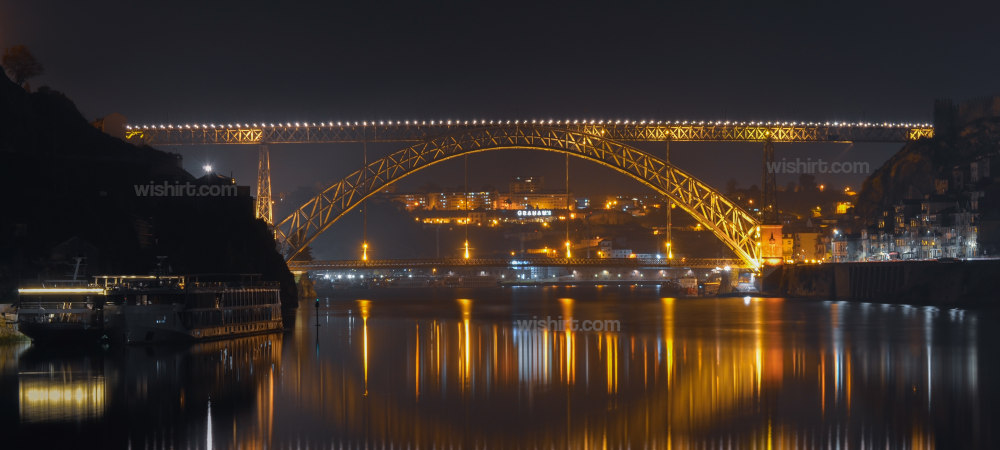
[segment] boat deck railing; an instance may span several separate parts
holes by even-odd
[[[190,288],[211,288],[234,289],[274,289],[280,287],[280,283],[269,281],[259,281],[252,283],[230,282],[222,281],[200,282],[191,282],[186,285]]]
[[[93,311],[93,303],[89,302],[21,302],[18,307],[18,314],[49,314],[85,312],[89,312]]]

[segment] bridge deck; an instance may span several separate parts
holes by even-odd
[[[903,142],[933,136],[934,129],[928,124],[865,123],[732,122],[606,121],[571,120],[547,121],[501,121],[474,120],[470,121],[420,121],[253,123],[127,125],[126,140],[151,145],[245,144],[270,143],[417,142],[477,128],[510,127],[555,128],[588,134],[618,141],[732,142]]]
[[[664,259],[616,258],[515,258],[472,258],[468,259],[458,258],[398,259],[360,260],[342,260],[288,261],[288,267],[294,271],[336,270],[355,269],[460,268],[506,268],[513,269],[535,267],[580,267],[603,268],[652,269],[681,268],[745,268],[743,262],[737,259],[709,258],[687,258],[671,260]]]

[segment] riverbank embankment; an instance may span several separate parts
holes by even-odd
[[[1000,305],[1000,298],[997,294],[1000,281],[1000,260],[951,260],[947,261],[896,261],[853,263],[831,263],[815,265],[788,265],[775,268],[764,276],[762,290],[765,295],[788,297],[867,301],[921,305],[975,307],[994,307]]]

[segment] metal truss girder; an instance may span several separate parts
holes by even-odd
[[[426,167],[465,154],[504,149],[527,149],[562,152],[599,163],[634,178],[670,199],[712,232],[749,266],[759,267],[758,221],[715,189],[683,171],[650,154],[618,142],[567,129],[533,126],[505,126],[468,129],[453,135],[437,137],[394,152],[345,177],[305,203],[288,217],[275,226],[276,236],[285,250],[286,259],[291,259],[342,216],[370,196],[396,181]]]
[[[487,127],[503,128],[508,126],[556,128],[618,141],[658,141],[691,142],[695,141],[724,142],[900,142],[933,137],[933,127],[885,124],[799,125],[765,125],[657,123],[591,124],[578,121],[561,121],[557,124],[538,124],[525,122],[513,124],[509,121],[486,125],[486,120],[452,124],[419,125],[333,124],[288,124],[284,125],[246,124],[239,126],[131,126],[126,132],[126,139],[135,143],[154,145],[248,144],[263,142],[279,144],[293,143],[421,142],[437,137],[460,134],[467,131]]]
[[[273,204],[271,196],[269,150],[267,144],[260,144],[258,151],[258,169],[257,186],[255,201],[255,217],[262,219],[269,225],[273,225]]]

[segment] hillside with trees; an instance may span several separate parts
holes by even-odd
[[[151,272],[162,259],[174,273],[260,273],[264,279],[282,283],[282,301],[293,306],[297,301],[294,279],[276,248],[268,225],[254,217],[253,202],[246,187],[236,196],[196,197],[158,197],[137,195],[135,186],[153,183],[232,184],[233,180],[215,175],[196,178],[182,169],[180,156],[145,147],[137,147],[105,134],[89,124],[67,97],[44,86],[31,93],[5,76],[0,76],[0,177],[0,191],[5,195],[0,220],[0,301],[9,302],[16,296],[16,285],[40,279],[68,279],[75,269],[74,264],[82,256],[82,275],[117,273],[141,274]]]

